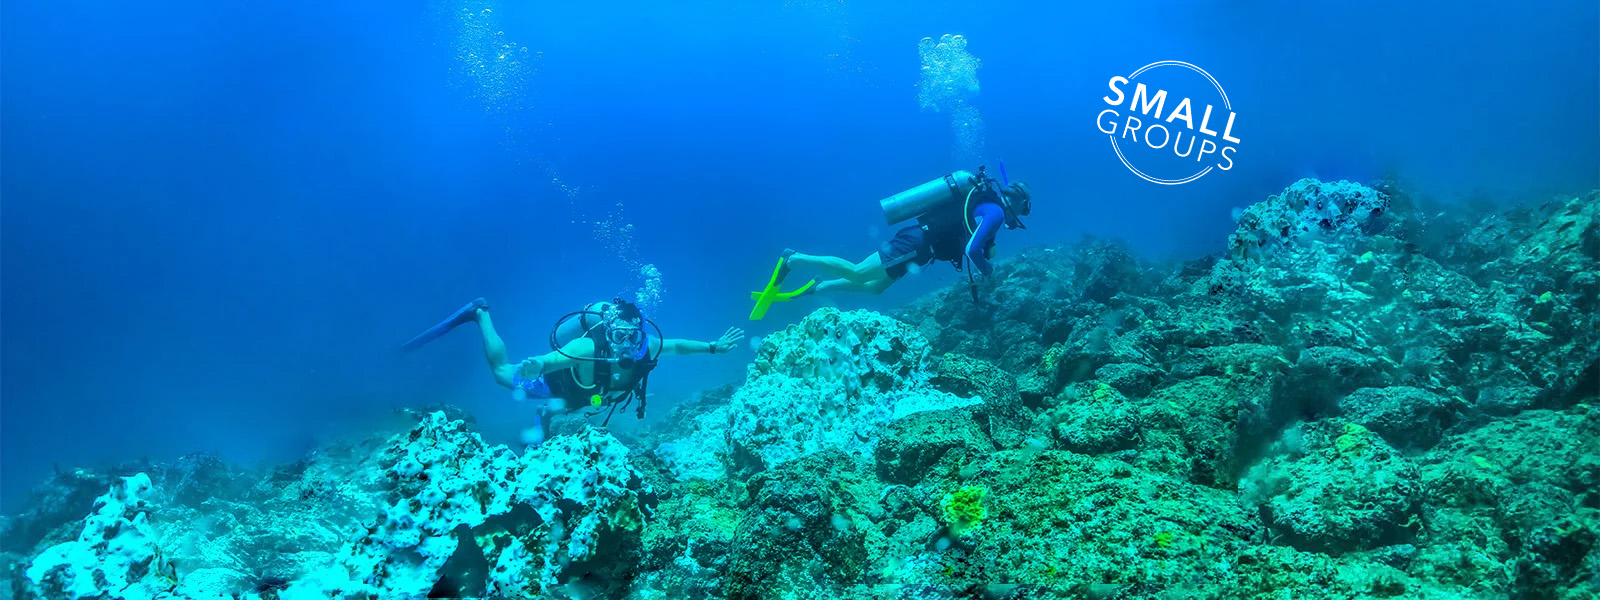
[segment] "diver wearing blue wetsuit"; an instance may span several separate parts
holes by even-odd
[[[880,294],[915,267],[920,269],[936,261],[949,261],[959,270],[965,262],[973,271],[986,277],[992,276],[992,260],[997,235],[1001,228],[1023,228],[1019,217],[1031,214],[1031,196],[1028,184],[1020,182],[1005,184],[985,176],[981,166],[977,174],[959,171],[883,200],[886,219],[892,224],[915,217],[917,224],[902,228],[876,252],[859,262],[852,262],[839,257],[803,254],[790,249],[785,251],[772,285],[779,283],[793,268],[810,267],[836,277],[804,287],[801,295],[841,291]]]

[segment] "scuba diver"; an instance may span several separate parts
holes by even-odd
[[[558,320],[550,336],[551,352],[515,363],[508,362],[506,347],[493,325],[486,300],[477,298],[441,322],[402,345],[402,350],[412,351],[467,322],[477,322],[482,336],[484,351],[496,383],[513,390],[514,400],[542,400],[536,419],[536,427],[525,432],[523,441],[536,446],[549,437],[551,419],[556,413],[588,408],[587,417],[607,412],[603,427],[617,409],[637,400],[636,416],[642,419],[645,415],[648,377],[662,354],[726,354],[745,336],[742,330],[733,326],[717,340],[709,342],[664,338],[655,323],[646,318],[636,305],[619,298],[609,302],[595,302]]]
[[[1025,182],[998,181],[987,176],[982,165],[975,174],[962,169],[880,200],[880,205],[889,226],[915,218],[917,223],[901,229],[876,252],[857,263],[834,256],[809,255],[786,249],[779,260],[765,290],[750,294],[757,303],[749,319],[760,320],[772,303],[818,293],[849,292],[880,294],[909,272],[937,261],[950,261],[959,272],[966,261],[970,281],[974,271],[991,277],[996,235],[1002,225],[1009,229],[1025,228],[1019,217],[1031,214],[1031,191]],[[795,267],[821,271],[835,278],[819,281],[814,279],[793,292],[780,292],[777,287]],[[1001,178],[1005,178],[1004,164],[1000,164]]]

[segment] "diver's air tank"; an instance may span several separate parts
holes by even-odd
[[[554,332],[553,339],[558,348],[572,341],[585,336],[594,327],[602,323],[601,316],[613,307],[612,303],[603,301],[591,303],[585,306],[582,313],[571,316],[562,320],[557,324]]]
[[[918,217],[935,209],[949,202],[964,202],[966,195],[974,188],[972,172],[964,170],[959,170],[880,200],[880,205],[883,211],[887,224],[891,225]]]

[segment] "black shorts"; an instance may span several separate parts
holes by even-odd
[[[934,251],[927,239],[927,232],[920,226],[909,226],[898,231],[892,239],[884,243],[879,251],[881,263],[892,280],[897,280],[905,275],[913,264],[919,267],[925,266],[934,261]]]

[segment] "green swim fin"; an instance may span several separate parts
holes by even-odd
[[[751,292],[750,297],[757,302],[749,317],[749,321],[762,320],[772,303],[788,301],[806,292],[815,284],[815,280],[810,281],[795,291],[789,292],[779,292],[778,287],[779,283],[778,279],[784,264],[784,258],[780,258],[768,283],[764,290],[757,292]]]

